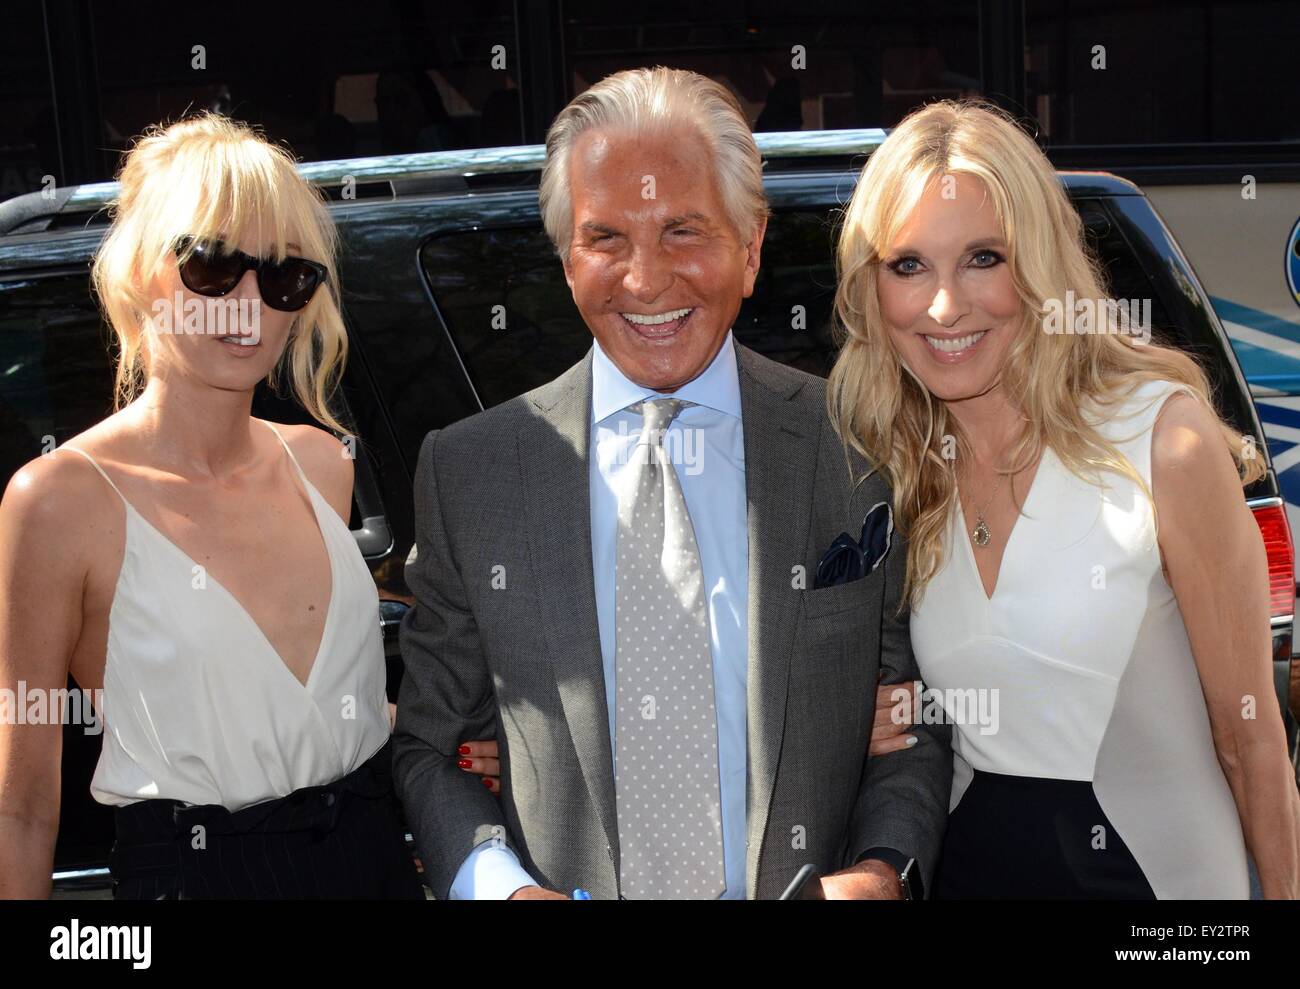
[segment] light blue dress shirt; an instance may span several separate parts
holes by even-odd
[[[589,478],[593,572],[612,752],[617,759],[615,725],[616,645],[615,566],[618,526],[618,492],[634,478],[632,452],[641,434],[642,418],[627,408],[647,398],[677,398],[694,404],[681,412],[664,435],[664,446],[676,471],[693,524],[701,559],[709,621],[717,721],[726,898],[744,898],[746,865],[747,679],[748,649],[748,542],[744,452],[739,381],[733,339],[729,332],[717,355],[703,373],[670,395],[662,395],[628,380],[595,342],[592,363],[592,410]],[[523,886],[536,885],[510,848],[490,840],[477,845],[460,868],[449,892],[453,899],[504,899]]]

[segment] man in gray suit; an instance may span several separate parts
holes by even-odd
[[[888,516],[889,488],[846,456],[826,414],[824,381],[774,363],[735,343],[730,329],[756,278],[767,219],[759,156],[745,118],[726,89],[695,73],[658,69],[617,73],[573,100],[549,130],[541,191],[543,218],[594,344],[582,361],[551,383],[425,438],[415,481],[417,545],[406,578],[417,600],[401,629],[405,669],[394,740],[395,779],[433,891],[439,898],[543,898],[583,891],[596,898],[776,898],[805,863],[816,865],[827,898],[897,898],[929,882],[946,817],[952,760],[946,726],[916,725],[916,745],[867,759],[879,677],[890,683],[917,679],[901,597],[907,550],[890,525],[873,527],[882,543],[848,548],[864,563],[859,579],[817,587],[818,564],[839,535]],[[500,795],[489,792],[460,756],[466,739],[496,739],[500,761]]]

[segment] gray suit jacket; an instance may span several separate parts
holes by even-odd
[[[426,437],[415,481],[417,556],[405,573],[417,602],[402,624],[404,669],[394,741],[394,776],[433,891],[445,898],[458,869],[476,843],[495,838],[508,844],[539,883],[564,893],[581,886],[600,899],[619,896],[619,848],[610,740],[593,580],[589,509],[591,353],[583,361],[545,386]],[[878,474],[853,487],[847,458],[825,412],[825,383],[737,346],[748,496],[749,578],[747,896],[776,898],[806,861],[828,873],[853,863],[868,847],[888,846],[915,857],[927,890],[946,818],[953,760],[946,726],[918,726],[919,743],[910,749],[867,759],[879,670],[891,683],[917,679],[906,614],[895,618],[907,551],[897,532],[887,560],[870,576],[845,585],[811,589],[818,560],[840,532],[858,535],[868,508],[891,495]],[[498,798],[457,765],[459,742],[490,737],[500,743],[502,791]]]

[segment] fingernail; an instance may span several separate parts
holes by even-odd
[[[470,755],[469,745],[461,745],[458,750],[458,754],[463,755]]]
[[[907,746],[911,746],[915,745],[919,741],[918,736],[910,735],[907,740],[906,743]]]
[[[458,764],[459,768],[465,769],[469,769],[472,765],[472,761],[468,759],[462,759],[458,760]]]
[[[482,781],[485,786],[490,790],[492,788],[492,784],[491,780],[487,778],[483,778]]]

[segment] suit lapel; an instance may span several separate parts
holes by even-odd
[[[821,423],[802,404],[792,401],[804,385],[777,373],[749,349],[737,345],[743,422],[749,543],[747,735],[748,739],[747,836],[747,896],[757,897],[758,870],[777,773],[785,725],[786,700],[794,632],[799,616],[800,596],[794,585],[794,566],[804,565]]]
[[[609,724],[593,577],[588,460],[591,407],[591,351],[582,362],[531,396],[539,417],[538,428],[519,433],[518,452],[526,492],[527,530],[533,564],[539,583],[542,622],[553,651],[556,681],[566,722],[592,799],[606,833],[617,876],[618,844]]]

